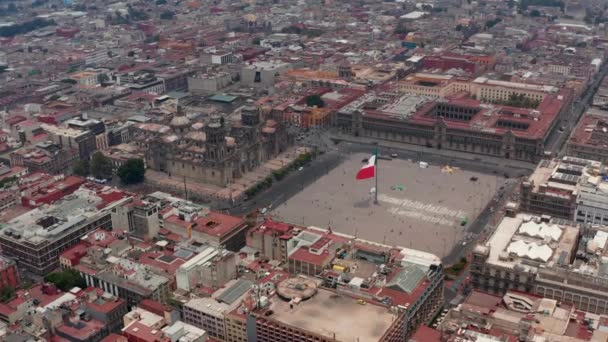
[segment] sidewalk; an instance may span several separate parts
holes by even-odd
[[[215,185],[203,183],[189,178],[185,180],[189,198],[193,197],[197,197],[203,200],[207,200],[218,201],[228,203],[242,199],[246,190],[255,185],[269,176],[272,176],[272,172],[279,170],[293,162],[296,158],[302,154],[310,151],[310,149],[303,147],[293,147],[270,160],[267,161],[254,170],[247,173],[226,187],[220,187]],[[184,194],[184,177],[169,177],[166,173],[150,170],[146,170],[146,183],[151,186],[159,188],[163,190],[182,195]]]

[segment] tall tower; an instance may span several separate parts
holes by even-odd
[[[205,127],[206,138],[208,158],[212,160],[220,160],[224,158],[225,152],[225,128],[219,116],[215,115],[211,117],[211,121]]]

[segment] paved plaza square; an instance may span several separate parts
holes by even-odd
[[[358,181],[354,178],[362,163],[362,159],[369,156],[362,154],[352,154],[344,162],[285,202],[273,209],[272,214],[275,218],[306,226],[329,227],[335,231],[355,235],[360,238],[428,251],[444,257],[464,235],[466,229],[475,219],[494,195],[502,181],[500,177],[462,170],[443,165],[431,165],[426,168],[421,168],[418,162],[396,159],[379,161],[378,205],[373,203],[373,194],[371,190],[375,185],[373,179]],[[477,181],[472,181],[471,177],[476,177]],[[464,221],[468,222],[465,226],[461,225]]]

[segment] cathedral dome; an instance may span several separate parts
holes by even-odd
[[[190,125],[190,120],[185,116],[174,116],[170,122],[170,126],[175,127],[185,127]]]

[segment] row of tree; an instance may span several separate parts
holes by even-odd
[[[509,106],[513,107],[524,108],[528,108],[533,109],[538,107],[541,101],[532,99],[523,94],[511,94],[507,100],[494,100],[489,102],[496,104]],[[482,98],[482,102],[484,102],[483,100]]]
[[[90,160],[80,160],[76,162],[73,168],[74,174],[84,177],[91,176],[98,179],[111,179],[114,171],[111,160],[100,152],[95,152]],[[129,159],[115,171],[123,184],[133,184],[143,182],[145,175],[145,166],[143,160],[139,159]]]

